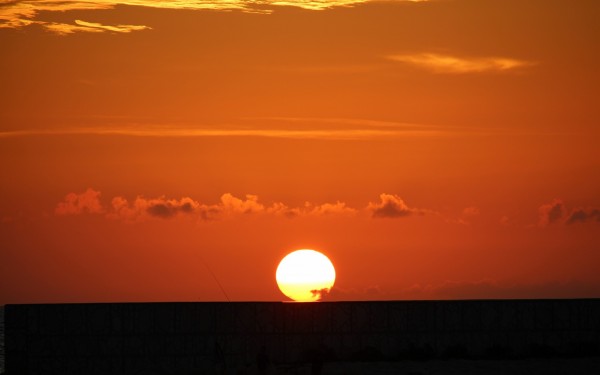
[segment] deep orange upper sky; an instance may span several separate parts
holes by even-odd
[[[288,251],[312,247],[330,256],[339,277],[329,300],[394,299],[600,297],[600,7],[600,2],[575,0],[287,1],[212,0],[156,1],[149,0],[27,1],[1,1],[0,5],[0,303],[127,301],[209,301],[226,299],[208,269],[212,270],[232,300],[284,300],[275,283],[275,266]]]

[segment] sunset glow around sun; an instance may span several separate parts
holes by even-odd
[[[331,261],[323,254],[314,250],[307,249],[303,249],[292,252],[282,259],[276,271],[276,278],[279,288],[286,296],[295,301],[302,302],[310,302],[319,300],[330,291],[334,284],[336,275],[334,267]]]
[[[600,0],[170,0],[0,0],[0,305],[26,303],[276,301],[286,300],[325,301],[600,298],[600,75]],[[285,255],[301,248],[321,249],[334,265],[319,262],[316,253],[303,250],[281,264],[275,287],[274,272]],[[324,298],[310,291],[331,288],[335,279],[335,289]]]

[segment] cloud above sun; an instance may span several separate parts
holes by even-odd
[[[381,193],[378,201],[370,202],[361,208],[355,208],[342,201],[319,203],[305,202],[303,206],[293,207],[281,202],[263,203],[256,195],[248,194],[241,198],[229,193],[222,194],[218,202],[211,204],[203,203],[189,197],[169,198],[162,196],[155,198],[148,198],[141,196],[131,199],[120,196],[113,197],[108,205],[101,203],[101,192],[89,187],[86,191],[80,193],[72,192],[67,194],[62,201],[57,204],[54,211],[57,216],[67,216],[87,214],[102,215],[107,218],[127,222],[139,222],[151,219],[170,219],[180,217],[195,218],[200,221],[213,221],[243,216],[262,215],[286,218],[290,219],[304,217],[353,216],[361,215],[375,219],[402,219],[414,216],[422,216],[426,215],[442,217],[441,213],[431,209],[413,207],[408,205],[403,198],[395,194]],[[579,207],[568,210],[560,199],[556,199],[551,202],[540,206],[538,210],[539,216],[537,226],[542,228],[554,225],[569,225],[585,223],[600,223],[600,207]],[[468,225],[481,214],[479,208],[471,206],[464,209],[457,218],[446,217],[446,221],[450,223]],[[507,218],[499,224],[505,225]]]
[[[416,215],[422,215],[432,211],[409,207],[404,201],[403,199],[396,195],[388,194],[380,194],[380,202],[374,203],[370,202],[367,207],[367,210],[371,212],[372,217],[377,218],[395,218]]]
[[[538,227],[546,227],[552,225],[570,225],[589,222],[600,222],[600,209],[595,207],[578,207],[569,211],[562,200],[558,199],[555,199],[551,202],[540,206],[538,211],[539,213]]]
[[[58,12],[113,9],[117,6],[130,6],[177,10],[205,10],[238,11],[254,13],[272,13],[276,7],[294,7],[309,10],[323,10],[338,7],[346,7],[368,2],[373,0],[290,0],[284,1],[272,0],[120,0],[16,0],[0,5],[0,28],[19,28],[31,25],[39,25],[51,32],[63,35],[78,32],[104,32],[125,33],[152,28],[144,25],[104,25],[99,23],[77,20],[72,23],[63,23],[51,22],[40,19],[40,12]],[[420,2],[429,0],[395,0],[403,2]]]
[[[211,221],[247,215],[265,215],[292,218],[298,217],[349,216],[356,214],[359,210],[349,207],[343,202],[317,204],[306,202],[302,207],[292,207],[280,202],[265,204],[259,201],[258,196],[249,194],[242,199],[227,192],[221,196],[219,202],[214,204],[205,204],[188,197],[184,197],[177,199],[163,197],[153,198],[147,198],[139,196],[132,200],[119,196],[113,197],[109,205],[105,205],[100,201],[101,193],[93,189],[89,188],[81,193],[70,193],[65,196],[64,200],[58,203],[55,209],[55,214],[59,216],[67,216],[87,214],[103,215],[107,218],[127,222],[139,222],[154,218],[159,219],[169,219],[177,217],[187,217],[196,218],[201,221]]]

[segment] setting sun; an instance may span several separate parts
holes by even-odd
[[[276,279],[280,290],[288,297],[299,302],[310,302],[319,300],[330,291],[334,284],[336,275],[334,267],[332,263],[326,256],[319,252],[308,249],[303,249],[292,252],[282,259],[276,271]]]

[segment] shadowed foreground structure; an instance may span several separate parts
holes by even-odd
[[[265,349],[272,363],[291,366],[324,361],[398,361],[456,359],[513,359],[588,356],[600,355],[600,299],[576,300],[407,301],[295,303],[247,302],[217,303],[139,303],[7,305],[5,313],[6,329],[6,374],[150,374],[239,373],[245,371],[255,371],[257,354]]]

